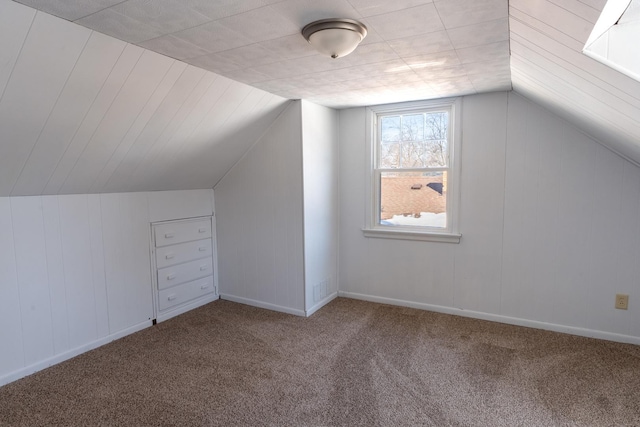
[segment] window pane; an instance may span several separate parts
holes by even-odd
[[[383,141],[380,145],[380,157],[379,162],[380,168],[398,168],[400,164],[401,144],[400,142],[387,142]]]
[[[380,193],[380,224],[391,226],[403,225],[407,226],[423,226],[439,228],[446,228],[447,224],[446,208],[447,172],[394,172],[381,172]]]
[[[401,116],[402,130],[402,141],[424,141],[424,130],[425,114],[413,114],[411,115],[405,115]]]
[[[448,152],[448,122],[449,124],[448,112],[426,113],[425,158],[426,167],[447,167],[449,163]]]
[[[400,140],[401,130],[401,116],[383,116],[381,119],[381,142],[394,142]]]
[[[400,158],[401,154],[400,136],[401,137],[401,116],[385,116],[381,118],[380,155],[379,163],[381,168],[396,168],[400,167],[401,162]]]
[[[381,127],[378,168],[413,168],[448,167],[449,163],[448,146],[448,136],[449,114],[445,111],[380,117]]]
[[[427,151],[425,143],[422,141],[404,141],[400,143],[399,160],[399,168],[418,168],[427,167],[426,160]]]

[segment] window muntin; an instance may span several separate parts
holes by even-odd
[[[438,241],[459,241],[455,211],[457,200],[456,182],[459,168],[454,158],[455,146],[460,140],[454,128],[459,112],[459,99],[400,104],[371,108],[371,160],[372,170],[370,187],[372,191],[369,225],[364,234],[370,237],[392,237],[389,233],[405,238],[417,239],[419,235],[454,236],[455,239]],[[428,237],[419,240],[433,240]]]

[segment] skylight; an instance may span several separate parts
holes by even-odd
[[[640,81],[640,34],[640,0],[608,0],[582,52],[594,59],[631,77],[636,80]]]

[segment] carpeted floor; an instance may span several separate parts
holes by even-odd
[[[338,298],[308,319],[222,301],[210,304],[0,388],[0,425],[18,426],[89,425],[156,426],[580,426],[640,426],[640,347],[632,346],[422,311]]]

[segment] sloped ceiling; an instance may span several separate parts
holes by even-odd
[[[580,128],[631,161],[640,164],[640,83],[584,55],[582,49],[607,0],[510,0],[511,71],[514,90],[545,106],[576,124]]]
[[[0,195],[211,187],[283,108],[287,98],[303,98],[326,106],[343,107],[513,89],[560,115],[628,159],[640,164],[640,83],[580,53],[606,0],[59,0],[17,0],[25,4],[96,30],[91,31],[7,0],[0,0],[0,135],[2,139],[0,162]],[[369,35],[354,54],[334,61],[320,56],[299,36],[300,29],[311,20],[337,16],[362,20],[369,28]]]
[[[442,97],[510,89],[508,10],[507,0],[147,0],[16,0],[25,4],[117,38],[254,86],[286,98],[302,98],[331,108]],[[351,55],[333,60],[317,53],[301,36],[301,28],[314,20],[335,17],[361,20],[368,28],[368,34],[359,48]]]
[[[211,188],[271,124],[289,101],[283,98],[125,42],[8,0],[0,0],[0,196],[113,192],[120,191]]]

